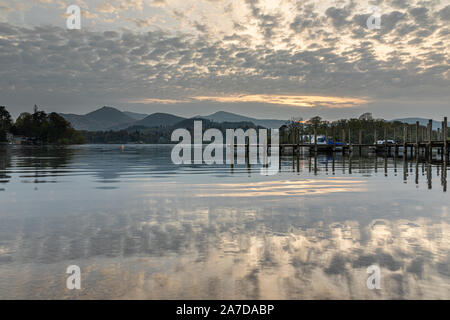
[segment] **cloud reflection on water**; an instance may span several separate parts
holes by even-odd
[[[373,160],[364,161],[364,170],[350,175],[338,172],[335,176],[326,176],[323,171],[317,176],[305,170],[299,175],[294,172],[283,172],[277,177],[263,177],[238,171],[235,175],[222,171],[220,177],[214,170],[189,168],[189,173],[161,176],[139,171],[147,168],[142,164],[147,161],[156,169],[160,164],[166,173],[170,171],[146,151],[141,156],[138,151],[127,157],[109,157],[107,172],[116,172],[110,189],[94,189],[104,185],[98,178],[108,179],[96,170],[102,169],[95,150],[79,150],[62,162],[64,170],[53,168],[58,184],[40,184],[38,191],[20,181],[23,172],[32,169],[49,171],[46,161],[31,157],[27,160],[10,155],[2,168],[9,177],[1,195],[8,210],[0,210],[0,298],[101,298],[143,298],[306,299],[393,299],[450,298],[450,202],[447,194],[436,188],[428,191],[426,178],[421,178],[418,190],[415,184],[404,185],[400,177],[377,175],[369,165]],[[65,268],[73,263],[82,268],[82,291],[72,292],[65,289]],[[381,290],[368,291],[366,267],[373,264],[381,265]]]

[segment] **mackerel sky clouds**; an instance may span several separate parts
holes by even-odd
[[[187,116],[212,113],[221,110],[259,117],[283,118],[320,115],[330,119],[353,116],[372,111],[376,117],[390,118],[412,116],[441,118],[450,111],[450,77],[448,51],[450,44],[450,1],[382,0],[378,1],[208,0],[185,1],[177,0],[68,0],[13,1],[0,0],[0,105],[5,105],[15,115],[23,111],[30,111],[35,103],[50,111],[85,113],[104,105],[146,113],[161,111]],[[66,8],[73,3],[81,8],[81,30],[68,30],[66,26]],[[381,12],[381,29],[369,29],[366,22],[373,12],[368,7],[376,5]]]

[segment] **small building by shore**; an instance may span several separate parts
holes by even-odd
[[[15,135],[8,133],[7,136],[7,144],[14,145],[31,145],[36,144],[36,140],[28,137]]]

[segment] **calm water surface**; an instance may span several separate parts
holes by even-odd
[[[126,145],[123,151],[116,145],[88,145],[62,148],[0,147],[0,299],[251,299],[450,299],[450,196],[446,189],[447,169],[440,164],[428,164],[411,160],[365,157],[319,156],[315,159],[303,155],[293,167],[290,157],[283,159],[281,172],[274,176],[261,176],[258,166],[174,166],[170,159],[171,146],[155,145],[136,146]],[[82,270],[82,290],[66,290],[66,267],[77,264]],[[366,268],[374,264],[381,266],[381,290],[368,290]]]

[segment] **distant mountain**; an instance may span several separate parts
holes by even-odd
[[[119,123],[124,123],[132,121],[133,119],[117,109],[110,107],[106,106],[94,111],[87,114],[86,115],[88,118],[101,123],[109,123],[112,124],[108,126],[110,126]]]
[[[107,130],[114,126],[123,125],[127,124],[131,125],[136,121],[134,119],[115,108],[105,106],[99,109],[84,115],[66,114],[59,114],[72,124],[75,129],[80,130],[96,131]]]
[[[153,127],[167,126],[171,126],[182,121],[186,119],[186,118],[181,117],[170,114],[164,113],[155,113],[148,116],[141,120],[134,123],[133,125],[136,126],[141,126],[150,128]]]
[[[132,118],[137,121],[141,120],[147,117],[148,115],[149,114],[144,114],[138,113],[127,111],[123,111],[123,113],[131,118]]]
[[[416,124],[417,121],[419,121],[420,125],[423,126],[427,126],[429,121],[429,119],[421,118],[403,118],[399,119],[394,119],[391,121],[398,121],[410,124]],[[433,130],[437,130],[438,128],[442,128],[442,122],[433,120]]]
[[[222,111],[206,116],[198,116],[190,119],[166,113],[155,113],[148,115],[126,111],[121,111],[115,108],[106,106],[84,115],[68,114],[59,114],[71,123],[74,128],[78,130],[95,131],[104,131],[111,130],[116,131],[134,128],[143,128],[168,127],[176,125],[181,128],[184,120],[207,120],[213,123],[219,123],[223,125],[227,125],[231,128],[236,128],[236,125],[248,126],[253,125],[268,128],[278,128],[287,122],[283,120],[257,119],[236,114]]]
[[[283,120],[265,119],[257,119],[236,114],[228,112],[220,111],[213,114],[206,116],[197,116],[197,118],[202,118],[210,120],[216,122],[220,123],[225,122],[250,122],[256,125],[262,126],[268,128],[279,128],[288,121]]]
[[[90,131],[97,130],[96,128],[94,129],[95,125],[96,125],[95,121],[92,121],[88,119],[83,115],[69,114],[65,114],[61,113],[58,115],[61,115],[66,120],[71,123],[72,127],[77,130],[86,130]]]

